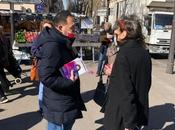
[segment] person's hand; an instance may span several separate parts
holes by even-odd
[[[78,78],[76,75],[75,77],[74,70],[71,70],[71,73],[70,78],[73,82],[77,80]]]
[[[104,69],[104,73],[108,76],[110,76],[112,71],[113,64],[109,64],[105,65]]]

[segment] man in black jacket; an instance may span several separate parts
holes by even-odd
[[[11,88],[12,86],[10,82],[6,77],[6,75],[4,69],[8,69],[6,70],[16,78],[20,78],[21,74],[21,70],[22,71],[15,58],[13,54],[11,44],[9,40],[4,36],[3,31],[3,26],[0,26],[0,103],[4,103],[8,102],[8,100],[4,93],[4,91],[8,91],[10,86]]]
[[[8,102],[8,100],[4,92],[4,89],[7,90],[9,89],[10,84],[11,83],[7,80],[6,75],[4,71],[5,66],[8,66],[9,65],[8,54],[8,47],[6,42],[5,40],[7,39],[4,39],[3,30],[3,26],[0,26],[0,103],[4,103]]]
[[[54,22],[55,26],[52,28],[45,28],[40,34],[38,38],[38,44],[39,48],[36,56],[39,60],[38,65],[39,75],[40,81],[44,84],[43,97],[43,114],[44,118],[48,121],[48,130],[71,130],[74,123],[77,118],[82,118],[82,110],[86,110],[86,109],[80,94],[80,81],[78,77],[75,77],[72,70],[70,79],[67,79],[62,76],[59,70],[63,65],[75,59],[78,55],[73,51],[72,44],[75,38],[73,36],[74,26],[74,19],[69,11],[62,11],[56,15]]]

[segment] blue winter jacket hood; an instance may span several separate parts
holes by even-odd
[[[52,28],[46,27],[33,42],[32,49],[31,47],[31,52],[33,57],[41,58],[41,49],[40,49],[43,45],[48,43],[55,42],[59,44],[65,44],[67,47],[71,49],[72,48],[71,46],[72,42],[76,39],[69,39],[65,36],[60,33],[55,27]]]

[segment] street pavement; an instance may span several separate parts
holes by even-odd
[[[37,84],[30,81],[28,77],[30,68],[30,66],[22,65],[23,70],[24,70],[22,78],[23,78],[23,83],[19,85],[15,85],[11,88],[10,93],[7,93],[10,102],[5,104],[0,104],[0,130],[46,130],[47,124],[45,120],[41,118],[40,114],[37,112],[38,108],[37,92],[38,90]],[[166,65],[167,59],[152,59],[153,66],[152,77],[152,86],[150,92],[150,119],[149,126],[144,128],[143,130],[175,130],[175,105],[174,107],[175,101],[175,74],[169,74],[165,73],[166,69]],[[81,76],[81,88],[82,96],[85,102],[87,108],[87,112],[83,112],[84,118],[76,120],[74,127],[73,125],[73,130],[103,130],[102,126],[103,118],[103,114],[99,112],[101,108],[92,100],[94,91],[96,87],[98,80],[94,73],[88,73]],[[90,61],[86,61],[86,65],[91,72],[95,72],[97,64]],[[8,76],[11,81],[15,78]]]

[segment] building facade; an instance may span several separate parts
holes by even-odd
[[[148,13],[149,11],[150,10],[146,7],[152,2],[155,1],[159,2],[174,1],[172,0],[110,0],[109,9],[110,7],[109,23],[110,21],[113,25],[115,21],[123,15],[136,14],[139,18],[143,19],[144,15]],[[104,21],[105,18],[107,14],[107,11],[105,7],[98,9],[98,16],[100,16],[100,22]]]
[[[23,11],[29,9],[30,9],[33,14],[35,11],[35,5],[33,4],[14,4],[14,10],[19,11]],[[5,10],[7,10],[5,11],[10,10],[10,3],[0,3],[0,9],[1,11]]]

